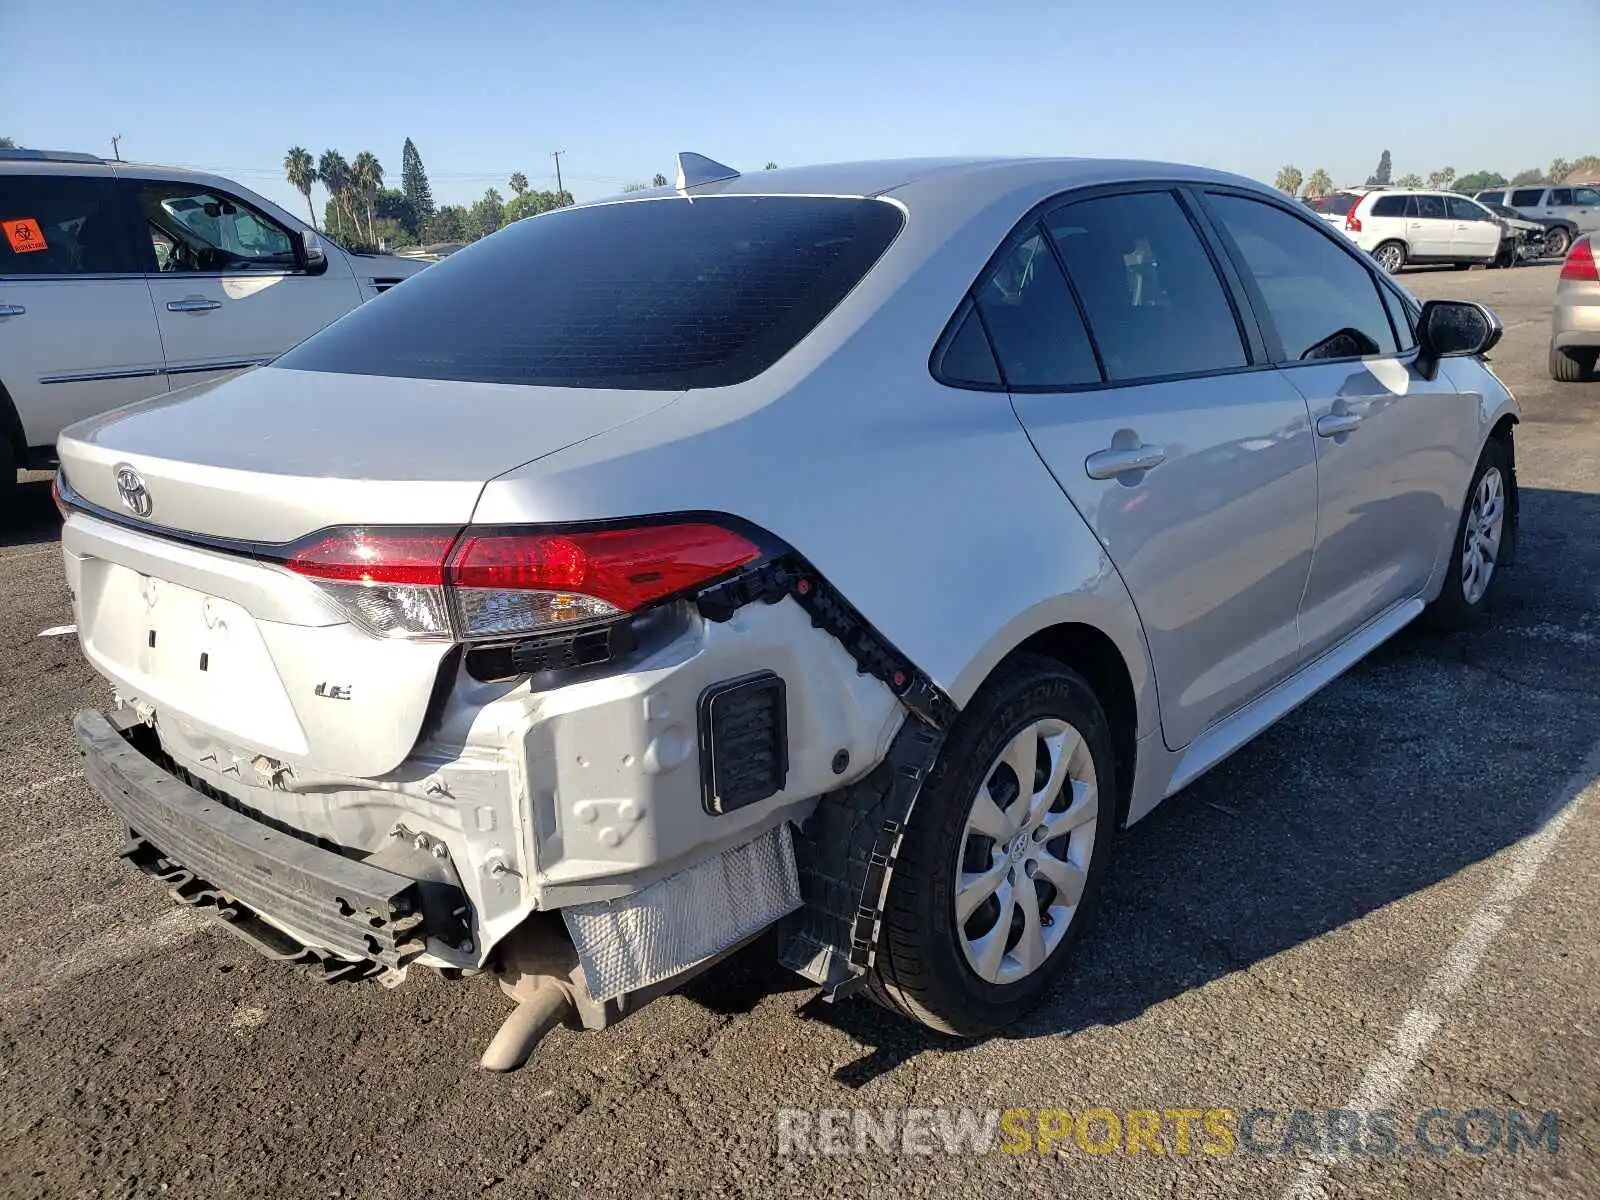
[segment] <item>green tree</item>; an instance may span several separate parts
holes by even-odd
[[[1273,187],[1291,196],[1297,196],[1304,180],[1301,171],[1293,165],[1286,165],[1278,171]]]
[[[467,221],[467,210],[460,205],[445,205],[438,208],[430,217],[424,225],[423,236],[424,241],[429,243],[448,242],[464,242],[468,240]]]
[[[769,160],[765,165],[764,170],[774,170],[778,168],[778,163]]]
[[[377,193],[382,187],[384,179],[383,167],[377,157],[371,151],[361,151],[351,164],[351,186],[358,204],[366,209],[368,241],[375,241],[374,220],[374,200]]]
[[[1572,166],[1572,171],[1581,173],[1590,176],[1600,174],[1600,156],[1592,155],[1580,157]]]
[[[1314,199],[1326,196],[1335,189],[1331,178],[1326,170],[1322,168],[1318,168],[1312,172],[1305,185],[1305,196]]]
[[[1456,170],[1452,167],[1446,166],[1431,173],[1428,177],[1428,187],[1437,190],[1449,190],[1456,178]]]
[[[435,208],[430,185],[418,151],[409,136],[404,142],[402,154],[402,173],[401,188],[419,225],[423,224],[434,215]]]
[[[1382,151],[1378,165],[1373,175],[1369,176],[1365,182],[1369,185],[1385,186],[1391,184],[1392,162],[1390,151],[1386,149]]]
[[[520,196],[527,192],[529,185],[528,179],[524,173],[518,171],[511,174],[508,185],[515,196]]]
[[[1454,182],[1454,190],[1464,194],[1470,194],[1487,188],[1504,187],[1507,183],[1506,178],[1497,172],[1479,170],[1457,178]]]
[[[662,187],[667,186],[668,181],[665,175],[658,172],[652,178],[652,185],[656,187]]]
[[[1407,188],[1421,188],[1423,185],[1423,179],[1419,174],[1412,172],[1401,176],[1396,182],[1396,186]]]
[[[351,228],[355,226],[351,201],[351,169],[341,152],[331,148],[324,151],[318,161],[317,173],[333,204],[341,215],[341,219],[330,222],[325,215],[324,227],[332,231],[337,224],[338,232],[334,235],[349,238]]]
[[[496,232],[504,222],[504,202],[500,193],[492,187],[487,189],[483,197],[472,205],[468,212],[467,232],[470,240],[476,240]]]
[[[559,195],[552,190],[529,191],[519,196],[514,197],[504,205],[502,224],[509,224],[520,219],[572,204],[574,199],[564,188]]]
[[[1551,162],[1547,170],[1546,181],[1553,184],[1559,184],[1573,170],[1573,165],[1567,160],[1558,157]]]
[[[287,151],[284,161],[285,174],[289,183],[305,197],[313,228],[317,228],[315,212],[311,199],[312,188],[318,177],[312,155],[302,147],[295,145]]]
[[[1537,168],[1530,168],[1518,172],[1509,180],[1509,186],[1516,187],[1542,183],[1544,179],[1544,172]]]
[[[0,137],[0,149],[12,149],[16,148],[16,144],[12,138],[8,136]]]
[[[376,220],[380,225],[385,221],[396,222],[412,241],[420,237],[422,223],[410,201],[401,190],[390,188],[379,189],[374,198],[374,212]],[[405,244],[398,241],[394,244]]]

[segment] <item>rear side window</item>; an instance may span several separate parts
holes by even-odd
[[[1480,202],[1489,205],[1494,205],[1502,203],[1504,198],[1504,192],[1496,190],[1481,193],[1476,197]]]
[[[116,203],[114,184],[105,177],[0,174],[0,275],[72,275],[128,272],[132,270]]]
[[[1002,254],[996,267],[975,290],[974,299],[990,336],[1007,386],[1032,390],[1054,390],[1101,382],[1101,376],[1089,338],[1060,267],[1042,233],[1036,229],[1020,238]]]
[[[1572,189],[1564,188],[1551,189],[1548,203],[1552,206],[1569,206],[1573,204],[1573,198]]]
[[[949,341],[939,365],[939,375],[949,383],[997,387],[1002,381],[988,340],[977,312],[968,306],[964,317]]]
[[[1266,203],[1231,195],[1211,194],[1206,201],[1237,249],[1239,258],[1265,304],[1266,313],[1281,342],[1286,363],[1395,353],[1397,345],[1374,277],[1355,256],[1320,231]]]
[[[291,369],[482,382],[588,388],[680,389],[741,383],[765,370],[821,322],[873,266],[903,225],[902,211],[888,202],[854,198],[728,196],[637,201],[558,211],[523,221],[417,274],[276,360]]]
[[[1406,213],[1408,197],[1404,195],[1384,195],[1377,198],[1373,203],[1371,210],[1371,215],[1377,217],[1402,217]]]
[[[1079,201],[1053,213],[1045,220],[1079,296],[1109,381],[1128,381],[1243,367],[1248,361],[1233,310],[1200,237],[1171,192],[1148,192]]]
[[[1510,203],[1513,207],[1533,207],[1539,205],[1544,194],[1544,189],[1540,188],[1518,190],[1511,192]]]
[[[1346,192],[1337,192],[1314,200],[1312,206],[1316,212],[1327,214],[1343,216],[1348,214],[1350,210],[1359,200],[1361,196]]]

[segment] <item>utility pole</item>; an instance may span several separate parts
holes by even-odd
[[[557,181],[556,198],[558,207],[562,206],[563,187],[561,178],[560,161],[562,155],[566,151],[556,151],[551,153],[555,163]]]
[[[119,149],[120,135],[113,135],[110,140],[113,146],[114,157],[117,161],[121,161]]]

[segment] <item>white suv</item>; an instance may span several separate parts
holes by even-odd
[[[56,435],[67,425],[113,408],[267,361],[421,267],[422,262],[350,253],[323,241],[309,227],[269,201],[222,178],[190,171],[101,160],[89,155],[28,150],[0,150],[0,515],[6,511],[18,468],[53,466]]]
[[[1442,191],[1377,188],[1352,188],[1323,197],[1311,204],[1321,217],[1341,230],[1392,274],[1408,264],[1448,263],[1463,267],[1492,263],[1500,253],[1504,229],[1492,212],[1466,196]]]

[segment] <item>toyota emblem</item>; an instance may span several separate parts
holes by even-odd
[[[119,464],[115,469],[115,482],[122,504],[135,515],[142,518],[150,515],[153,508],[152,498],[141,476],[130,464]]]

